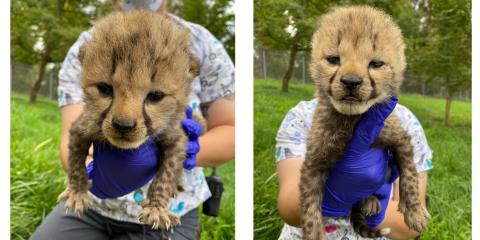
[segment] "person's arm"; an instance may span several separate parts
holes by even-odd
[[[391,240],[408,239],[416,237],[420,234],[410,229],[405,225],[403,214],[398,211],[399,195],[398,178],[394,185],[394,197],[390,201],[387,208],[386,216],[384,220],[377,228],[390,228],[391,230],[390,234],[387,235]],[[419,190],[420,198],[422,205],[426,207],[426,191],[428,179],[428,175],[427,172],[421,172],[418,174],[419,178]]]
[[[301,223],[300,218],[300,193],[299,189],[300,179],[300,172],[304,159],[303,157],[293,157],[278,162],[277,166],[277,170],[279,182],[279,194],[277,202],[278,209],[280,214],[282,218],[286,223],[290,225],[299,227]]]
[[[71,127],[74,121],[79,117],[83,110],[83,104],[71,104],[61,107],[61,123],[62,127],[60,143],[60,157],[63,168],[67,173],[69,168],[68,159],[68,154],[69,132]],[[93,149],[94,148],[90,147],[88,157],[87,155],[86,164],[88,164],[93,158]]]
[[[293,157],[278,162],[277,167],[279,183],[278,209],[283,220],[288,224],[294,226],[300,226],[300,194],[299,190],[300,176],[300,172],[304,159],[301,157]],[[417,232],[409,230],[405,223],[404,224],[403,215],[398,210],[398,202],[399,198],[398,193],[398,184],[395,184],[395,196],[389,202],[384,220],[377,228],[391,228],[391,233],[387,236],[392,239],[408,239],[418,236]],[[418,174],[420,178],[419,185],[420,198],[424,206],[427,198],[425,198],[428,176],[426,172],[423,172]]]
[[[235,90],[234,65],[221,42],[206,29],[197,25],[189,25],[194,29],[193,34],[199,34],[197,37],[202,41],[192,41],[192,54],[200,60],[200,70],[199,81],[201,86],[201,90],[198,94],[200,104],[203,114],[207,121],[208,127],[208,131],[200,137],[200,151],[197,156],[197,165],[204,167],[215,167],[223,164],[230,160],[234,159],[235,149],[235,109],[234,94]],[[203,57],[208,55],[208,58]]]
[[[218,166],[230,160],[234,159],[235,153],[235,104],[233,99],[226,98],[222,98],[212,102],[205,108],[208,130],[205,134],[201,136],[199,140],[200,144],[200,151],[197,156],[197,165],[204,167],[213,167]]]

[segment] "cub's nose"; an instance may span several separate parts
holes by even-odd
[[[114,117],[112,120],[112,126],[117,130],[120,132],[124,133],[128,132],[132,130],[136,127],[136,121],[130,119],[118,117]]]
[[[344,87],[350,90],[354,90],[356,88],[360,85],[361,85],[363,81],[362,80],[361,78],[355,75],[343,75],[341,79],[341,83],[342,83]]]

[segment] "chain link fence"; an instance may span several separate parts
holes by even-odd
[[[254,79],[277,79],[279,82],[279,87],[286,71],[287,71],[289,59],[289,52],[262,48],[255,49],[254,62]],[[445,87],[435,84],[429,84],[422,78],[409,72],[405,72],[405,79],[402,86],[402,92],[425,95],[442,98],[446,97],[447,92]],[[302,51],[297,53],[292,77],[290,81],[301,83],[311,84],[313,83],[309,73],[310,56],[309,52]],[[457,92],[454,97],[456,99],[470,101],[471,99],[471,90],[470,89]]]
[[[266,48],[259,48],[261,49],[256,49],[254,59],[254,75],[255,79],[268,79],[266,78],[282,80],[288,67],[289,59],[289,54],[288,52],[265,49]],[[309,73],[308,68],[310,61],[310,54],[306,52],[302,51],[297,53],[295,62],[294,69],[291,81],[303,83],[312,83]]]
[[[10,64],[11,66],[11,91],[26,94],[30,94],[31,89],[35,82],[38,78],[38,69],[34,66],[26,63],[14,61],[12,60]],[[55,100],[57,99],[58,75],[60,64],[48,64],[47,67],[42,85],[38,94],[39,95]]]

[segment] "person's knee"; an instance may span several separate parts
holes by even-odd
[[[86,213],[79,215],[81,216],[71,213],[66,213],[63,203],[60,203],[52,210],[37,228],[29,240],[47,240],[56,239],[60,240],[85,239],[90,239],[94,240],[101,239],[109,239],[105,232],[103,232],[100,226],[98,228],[94,227],[99,224]]]
[[[173,234],[171,238],[173,240],[195,240],[200,239],[200,232],[201,228],[199,216],[198,211],[198,209],[194,209],[181,218],[181,225],[174,227],[173,232]]]
[[[58,204],[42,221],[30,238],[30,240],[39,240],[54,239],[53,236],[55,236],[59,226],[57,225],[62,222],[61,221],[63,206],[63,204]]]

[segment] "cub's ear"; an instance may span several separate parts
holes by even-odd
[[[192,78],[193,79],[197,77],[200,73],[200,63],[198,59],[194,57],[190,52],[189,54],[189,72]]]
[[[78,58],[81,64],[83,65],[84,63],[85,51],[87,50],[85,49],[86,47],[84,43],[79,49],[78,56]]]

